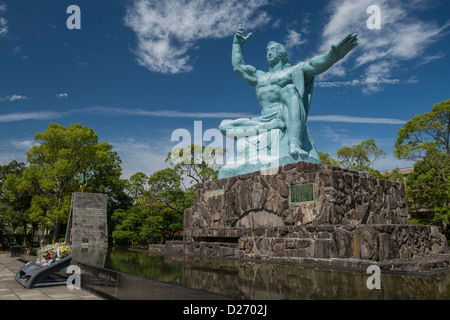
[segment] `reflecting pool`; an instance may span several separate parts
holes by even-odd
[[[163,283],[196,290],[234,299],[259,300],[340,299],[403,299],[450,300],[450,272],[442,272],[428,275],[381,273],[380,278],[381,289],[369,289],[367,285],[368,278],[372,275],[360,271],[340,270],[306,267],[283,264],[279,264],[212,258],[206,258],[176,255],[160,255],[150,254],[145,251],[134,251],[112,248],[105,250],[79,249],[75,248],[73,259],[82,264],[95,267],[97,275],[104,270],[108,271],[110,280],[105,286],[114,287],[116,294],[120,290],[119,282],[124,288],[124,281],[131,281],[129,277],[118,280],[118,275],[133,275],[139,278],[151,279]]]

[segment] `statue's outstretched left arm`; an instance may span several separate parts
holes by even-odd
[[[357,34],[349,34],[339,42],[332,45],[330,50],[324,54],[317,56],[313,58],[308,62],[304,64],[303,69],[306,75],[312,77],[322,73],[329,69],[330,67],[343,58],[354,48],[357,46]]]

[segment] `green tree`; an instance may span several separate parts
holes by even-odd
[[[406,184],[409,198],[409,210],[415,213],[416,219],[441,226],[443,232],[449,237],[450,233],[448,228],[450,215],[450,182],[450,148],[449,144],[450,124],[450,99],[433,106],[430,112],[417,115],[407,122],[398,132],[398,137],[396,141],[394,154],[399,159],[415,160],[414,171],[408,176]]]
[[[11,225],[14,220],[14,211],[11,210],[10,200],[3,188],[4,182],[9,175],[20,175],[25,169],[25,164],[14,160],[9,163],[5,165],[0,165],[0,248],[4,248],[6,244],[5,242],[6,230],[7,225]]]
[[[449,226],[450,210],[449,205],[450,193],[450,189],[448,184],[442,182],[436,171],[428,162],[422,161],[417,161],[414,166],[414,170],[407,177],[406,185],[408,204],[408,208],[410,213],[414,219],[411,223],[428,224],[432,224],[441,227],[441,231],[446,234],[447,238],[450,238]]]
[[[223,158],[227,150],[219,147],[214,148],[209,146],[201,146],[192,144],[183,148],[179,147],[172,150],[167,156],[166,161],[171,163],[175,170],[182,172],[188,179],[191,184],[195,184],[217,179],[218,173],[218,168],[214,168],[219,159],[223,159]]]
[[[121,178],[122,173],[121,160],[116,151],[113,151],[111,145],[102,141],[103,146],[102,157],[96,157],[94,169],[91,174],[84,192],[100,193],[104,193],[108,195],[107,206],[108,232],[111,233],[114,229],[115,223],[111,218],[115,210],[120,209],[126,210],[128,208],[133,204],[133,200],[126,191],[127,184],[127,180]],[[100,159],[103,161],[98,161]]]
[[[322,164],[325,164],[334,166],[338,167],[341,166],[341,163],[337,160],[331,157],[328,153],[324,153],[318,152],[320,159]]]
[[[431,111],[423,114],[417,115],[407,122],[398,132],[398,137],[396,141],[394,155],[399,159],[403,159],[419,161],[425,161],[430,166],[434,168],[438,177],[442,182],[447,183],[449,174],[448,169],[448,163],[450,159],[450,99],[449,99],[433,106]]]
[[[2,201],[4,209],[4,221],[8,223],[13,228],[14,232],[19,230],[23,235],[23,240],[25,245],[29,244],[29,224],[31,224],[31,235],[33,235],[37,225],[34,221],[30,219],[30,207],[33,195],[35,194],[32,183],[26,175],[26,168],[24,164],[14,161],[3,167],[3,176],[7,174],[2,183]]]
[[[344,147],[338,150],[336,154],[337,154],[338,160],[342,167],[352,170],[367,172],[370,172],[373,168],[373,163],[377,160],[385,156],[385,152],[377,147],[375,143],[374,139],[370,139],[364,141],[357,145],[350,147]]]
[[[382,174],[377,170],[374,169],[370,171],[371,174],[377,178],[392,181],[396,181],[404,184],[405,182],[405,180],[403,174],[401,173],[399,168],[395,168],[389,172],[386,172]]]
[[[143,244],[144,240],[148,243],[163,243],[167,240],[181,236],[183,228],[183,219],[184,211],[193,205],[196,195],[196,184],[210,180],[217,179],[218,171],[215,167],[217,158],[224,156],[224,150],[220,148],[214,148],[192,145],[182,148],[177,148],[168,154],[166,162],[171,163],[169,167],[155,172],[148,177],[144,173],[139,172],[131,176],[126,185],[127,193],[136,200],[132,209],[115,210],[112,221],[115,226],[113,234],[113,240],[115,244],[138,243]]]
[[[140,198],[145,190],[148,178],[146,174],[142,172],[138,172],[134,174],[128,179],[128,180],[126,184],[126,189],[128,193],[133,199],[136,203],[138,203]]]
[[[19,175],[11,174],[6,178],[3,184],[3,189],[7,191],[5,191],[5,196],[8,202],[6,209],[6,216],[8,221],[13,227],[15,229],[19,227],[21,228],[24,234],[24,240],[25,246],[27,243],[28,226],[29,220],[30,206],[32,197],[27,187],[24,187],[24,180]]]
[[[112,178],[116,180],[121,170],[117,154],[111,151],[112,146],[105,142],[99,142],[97,134],[90,128],[77,124],[72,124],[67,127],[51,122],[46,131],[36,134],[34,139],[40,142],[28,152],[27,160],[30,164],[26,171],[31,170],[36,173],[39,187],[42,193],[46,197],[45,202],[47,206],[45,213],[53,227],[53,241],[58,241],[60,224],[67,221],[70,204],[70,194],[78,189],[76,178],[81,176],[86,177],[92,177],[93,182],[91,188],[96,188],[96,192],[107,192]],[[111,171],[115,174],[110,175]]]
[[[113,232],[112,231],[113,244],[117,246],[124,245],[133,245],[140,244],[140,238],[142,238],[142,228],[146,220],[146,214],[141,208],[137,207],[132,207],[126,210],[120,209],[115,210],[112,216],[112,219],[115,223],[115,228]]]
[[[151,175],[148,180],[149,189],[144,194],[144,204],[149,211],[151,217],[149,222],[159,222],[160,224],[156,230],[160,230],[162,243],[167,239],[182,231],[183,223],[183,217],[184,211],[192,205],[195,199],[195,186],[187,187],[184,183],[183,176],[183,172],[179,166],[162,169],[156,172]],[[153,233],[154,237],[157,234]]]

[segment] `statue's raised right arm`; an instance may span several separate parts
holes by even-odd
[[[234,72],[239,75],[242,79],[255,88],[257,81],[256,72],[256,68],[250,65],[246,65],[244,61],[242,51],[242,47],[248,40],[252,35],[252,33],[250,33],[246,36],[243,35],[244,28],[240,25],[238,30],[235,35],[233,40],[232,55],[232,64]]]
[[[357,46],[357,34],[349,34],[339,42],[332,45],[330,50],[324,54],[317,56],[313,58],[308,62],[304,64],[303,69],[305,75],[309,77],[313,77],[324,72],[337,62],[346,56],[351,50]]]

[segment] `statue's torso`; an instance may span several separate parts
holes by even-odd
[[[267,114],[280,109],[282,104],[281,99],[281,90],[287,85],[292,83],[292,73],[291,68],[287,68],[282,70],[274,72],[267,72],[257,71],[257,83],[255,88],[258,101],[261,108],[262,115]]]

